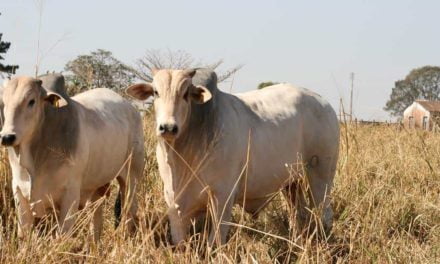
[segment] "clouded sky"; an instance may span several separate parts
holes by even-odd
[[[224,69],[239,64],[245,65],[236,75],[233,83],[222,84],[222,89],[240,92],[254,89],[262,81],[290,82],[313,90],[325,96],[338,111],[340,97],[348,104],[350,71],[355,73],[354,111],[356,116],[363,119],[389,119],[389,115],[382,110],[395,81],[402,78],[414,67],[440,64],[440,0],[369,0],[261,1],[255,0],[191,1],[77,0],[73,1],[43,0],[43,9],[38,8],[40,1],[2,0],[0,6],[0,29],[4,40],[13,42],[5,62],[20,65],[19,74],[33,75],[36,61],[38,33],[40,28],[40,51],[43,55],[39,72],[63,70],[65,63],[77,56],[100,48],[112,51],[117,58],[128,64],[132,64],[148,49],[186,50],[195,57],[207,62],[225,59]],[[39,26],[40,9],[42,13],[41,28]]]

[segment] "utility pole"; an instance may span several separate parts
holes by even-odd
[[[350,122],[352,122],[353,118],[353,96],[354,80],[354,72],[351,72],[350,75],[351,82],[350,95]]]

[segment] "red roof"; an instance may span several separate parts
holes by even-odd
[[[415,101],[423,107],[430,112],[440,112],[440,101],[433,101],[421,100],[417,100]]]

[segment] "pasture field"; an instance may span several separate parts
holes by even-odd
[[[407,131],[396,126],[342,125],[340,155],[333,192],[334,223],[332,236],[325,240],[305,239],[297,235],[295,229],[291,229],[289,223],[293,214],[282,194],[277,196],[273,200],[255,220],[238,207],[234,209],[233,225],[226,245],[209,252],[201,250],[197,241],[201,240],[197,234],[179,250],[174,250],[168,243],[169,233],[165,218],[166,209],[154,154],[155,146],[152,115],[148,115],[144,118],[146,159],[145,179],[138,192],[140,226],[134,237],[125,237],[122,228],[114,229],[113,207],[117,186],[113,186],[111,196],[106,204],[104,233],[99,244],[92,244],[88,231],[93,205],[81,214],[74,233],[56,238],[49,233],[38,235],[34,232],[21,240],[16,238],[16,220],[11,193],[11,175],[5,152],[1,149],[0,178],[0,263],[75,263],[79,262],[94,263],[190,263],[201,262],[224,263],[440,263],[440,134],[417,131]]]

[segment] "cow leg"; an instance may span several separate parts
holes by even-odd
[[[143,177],[144,165],[144,152],[143,139],[141,144],[135,147],[132,153],[132,157],[129,174],[129,199],[130,203],[128,208],[128,214],[129,228],[130,232],[134,232],[136,230],[136,226],[138,222],[137,211],[138,207],[138,203],[136,195],[137,189],[137,185]]]
[[[108,191],[111,184],[107,184],[97,189],[91,199],[92,204],[93,203],[97,202],[101,203],[99,204],[94,212],[93,219],[93,225],[92,232],[95,243],[98,242],[102,232],[103,220],[103,207],[104,205],[102,201],[98,200],[107,195],[108,197],[109,193]]]
[[[96,244],[97,241],[98,242],[102,232],[103,220],[103,204],[100,204],[96,209],[93,216],[93,238]]]
[[[331,190],[333,183],[333,178],[329,179],[327,178],[321,179],[319,177],[310,180],[310,185],[314,202],[314,206],[322,209],[321,220],[323,225],[324,231],[327,235],[330,231],[332,226],[333,215],[333,211],[330,204],[330,198]]]
[[[311,209],[317,209],[325,234],[330,232],[332,224],[333,212],[330,203],[330,196],[336,164],[335,160],[330,158],[326,159],[321,159],[318,165],[308,168],[307,171],[308,181],[310,189],[309,197],[312,203],[308,205],[305,198],[305,194],[302,189],[298,190],[298,197],[296,197],[298,202],[297,215],[298,227],[302,230],[307,227],[311,228],[307,231],[313,231],[313,228],[317,227],[316,222],[307,206]]]
[[[127,219],[128,229],[130,233],[134,233],[136,229],[137,219],[137,209],[136,188],[136,181],[137,181],[135,177],[132,177],[129,182],[129,189],[127,199],[128,203],[129,201],[128,208],[128,217]]]
[[[136,216],[137,208],[137,202],[135,194],[136,188],[136,177],[126,177],[118,176],[117,179],[119,184],[120,192],[120,205],[122,209],[122,218],[127,225],[127,229],[130,234],[134,232],[136,228],[137,214]],[[127,181],[128,178],[128,183]]]
[[[60,234],[64,234],[70,231],[74,224],[76,219],[79,206],[80,194],[80,190],[79,186],[74,185],[74,186],[67,187],[64,191],[65,193],[61,201],[60,212],[58,220],[58,224],[60,229]]]
[[[190,226],[190,217],[184,216],[182,216],[181,211],[176,208],[169,208],[168,212],[168,216],[170,227],[172,242],[174,245],[178,245],[185,240],[189,230]]]
[[[230,226],[227,224],[222,223],[225,222],[230,222],[232,217],[232,209],[234,202],[234,195],[227,200],[228,196],[226,196],[224,200],[218,200],[217,204],[212,206],[212,228],[209,235],[208,244],[211,247],[216,244],[221,245],[225,243]]]
[[[302,184],[294,182],[286,186],[283,192],[285,195],[288,202],[290,208],[290,212],[294,213],[294,209],[296,205],[296,219],[297,227],[299,232],[309,231],[308,229],[311,219],[310,211],[314,206],[308,202],[308,198],[312,197],[305,197],[309,194],[306,191],[307,187]],[[310,231],[314,231],[312,227]]]
[[[25,234],[27,234],[31,231],[33,224],[34,220],[28,200],[24,197],[19,187],[16,187],[15,195],[15,202],[18,214],[18,237],[23,238]]]

